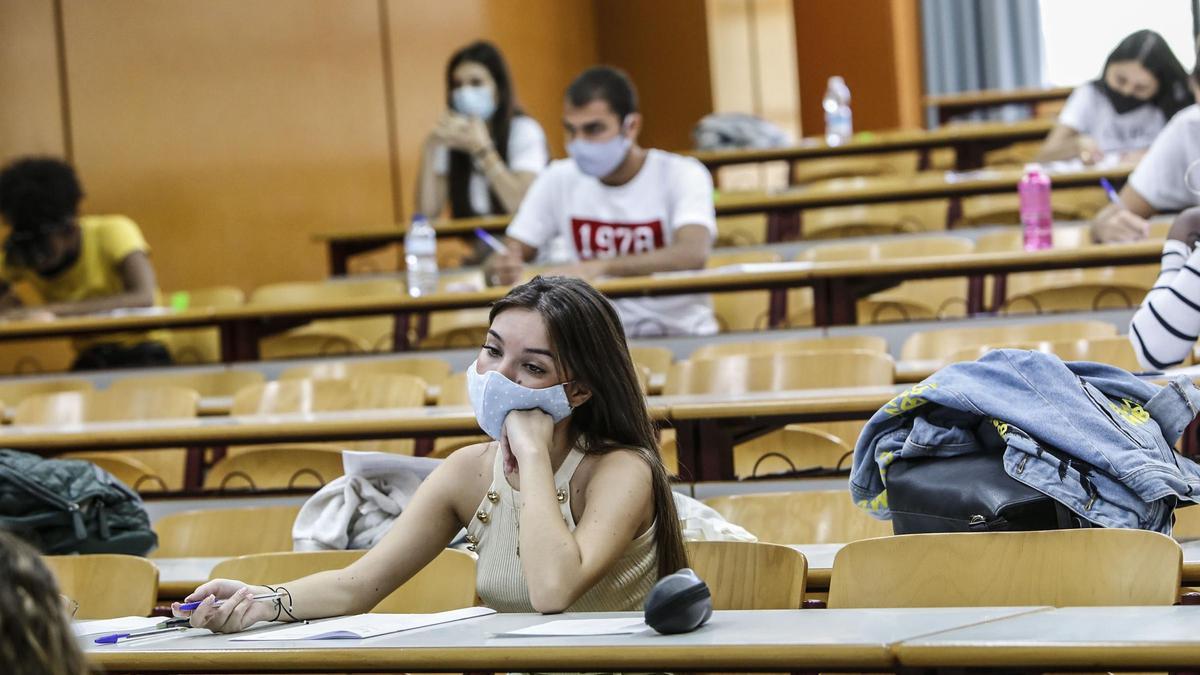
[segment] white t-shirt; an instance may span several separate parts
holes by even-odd
[[[546,139],[543,131],[538,122],[528,116],[520,115],[514,117],[510,124],[508,143],[507,164],[511,171],[537,173],[545,167],[549,160]],[[468,188],[471,208],[476,214],[483,215],[492,213],[492,209],[488,182],[485,176],[475,168],[471,174]],[[444,145],[437,149],[434,159],[434,173],[440,177],[449,174],[449,151]]]
[[[533,183],[505,234],[539,250],[558,235],[567,240],[569,261],[641,254],[671,245],[674,231],[683,226],[699,225],[716,234],[712,178],[706,168],[695,159],[657,150],[649,150],[644,164],[636,176],[624,185],[610,186],[581,172],[572,159],[554,161]],[[687,335],[707,335],[716,333],[718,328],[707,293],[683,295],[621,299],[614,301],[628,336]]]
[[[1185,177],[1192,162],[1200,161],[1200,106],[1193,104],[1176,114],[1158,136],[1130,176],[1129,183],[1157,212],[1177,211],[1200,204],[1200,196],[1187,188]],[[1187,177],[1194,189],[1200,189],[1200,164]]]
[[[1139,150],[1149,147],[1167,123],[1166,117],[1156,105],[1148,103],[1124,114],[1119,114],[1105,95],[1091,82],[1074,89],[1060,113],[1058,122],[1094,139],[1102,152],[1107,153]]]

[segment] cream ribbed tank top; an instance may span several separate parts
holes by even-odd
[[[484,605],[500,612],[534,612],[518,553],[518,521],[522,494],[512,488],[505,477],[502,451],[496,447],[492,484],[467,528],[468,549],[477,552],[477,593]],[[654,535],[656,524],[652,525],[634,540],[605,576],[573,603],[566,611],[578,612],[597,611],[641,611],[646,596],[657,580],[658,565]],[[574,447],[553,476],[562,515],[571,532],[577,527],[570,506],[570,480],[585,454]]]

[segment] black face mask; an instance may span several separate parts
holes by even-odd
[[[1152,101],[1142,99],[1132,96],[1122,94],[1110,88],[1104,80],[1100,80],[1096,83],[1099,89],[1109,101],[1119,116],[1123,115],[1151,102]]]

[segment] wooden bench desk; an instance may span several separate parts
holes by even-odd
[[[693,633],[663,636],[652,632],[621,636],[553,637],[498,637],[494,634],[565,618],[638,618],[641,612],[572,614],[546,616],[535,614],[498,614],[364,640],[243,642],[197,630],[107,647],[80,638],[90,661],[108,671],[131,673],[325,672],[332,673],[438,671],[462,672],[559,671],[797,671],[826,669],[876,672],[895,668],[894,646],[909,638],[1047,610],[1043,608],[1011,608],[933,608],[929,609],[718,611],[705,626]]]
[[[1043,139],[1053,127],[1054,120],[1032,119],[1018,122],[996,122],[968,123],[943,126],[933,130],[914,129],[868,132],[856,135],[846,143],[830,145],[821,137],[805,138],[798,144],[787,147],[696,151],[687,154],[700,161],[713,172],[724,166],[780,161],[793,162],[821,158],[854,156],[915,150],[925,153],[934,148],[953,148],[956,152],[956,170],[976,169],[981,167],[984,153],[1017,142]]]
[[[1042,102],[1065,100],[1076,87],[1058,87],[1042,88],[1038,87],[1003,90],[979,90],[945,94],[929,95],[923,98],[923,106],[935,108],[939,125],[944,125],[955,116],[983,109],[1010,104],[1020,104],[1035,105]]]

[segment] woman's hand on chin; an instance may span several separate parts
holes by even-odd
[[[506,469],[511,456],[518,466],[534,461],[543,460],[549,461],[549,455],[554,429],[553,419],[543,411],[536,410],[512,411],[506,416],[501,439],[501,451],[505,453]]]

